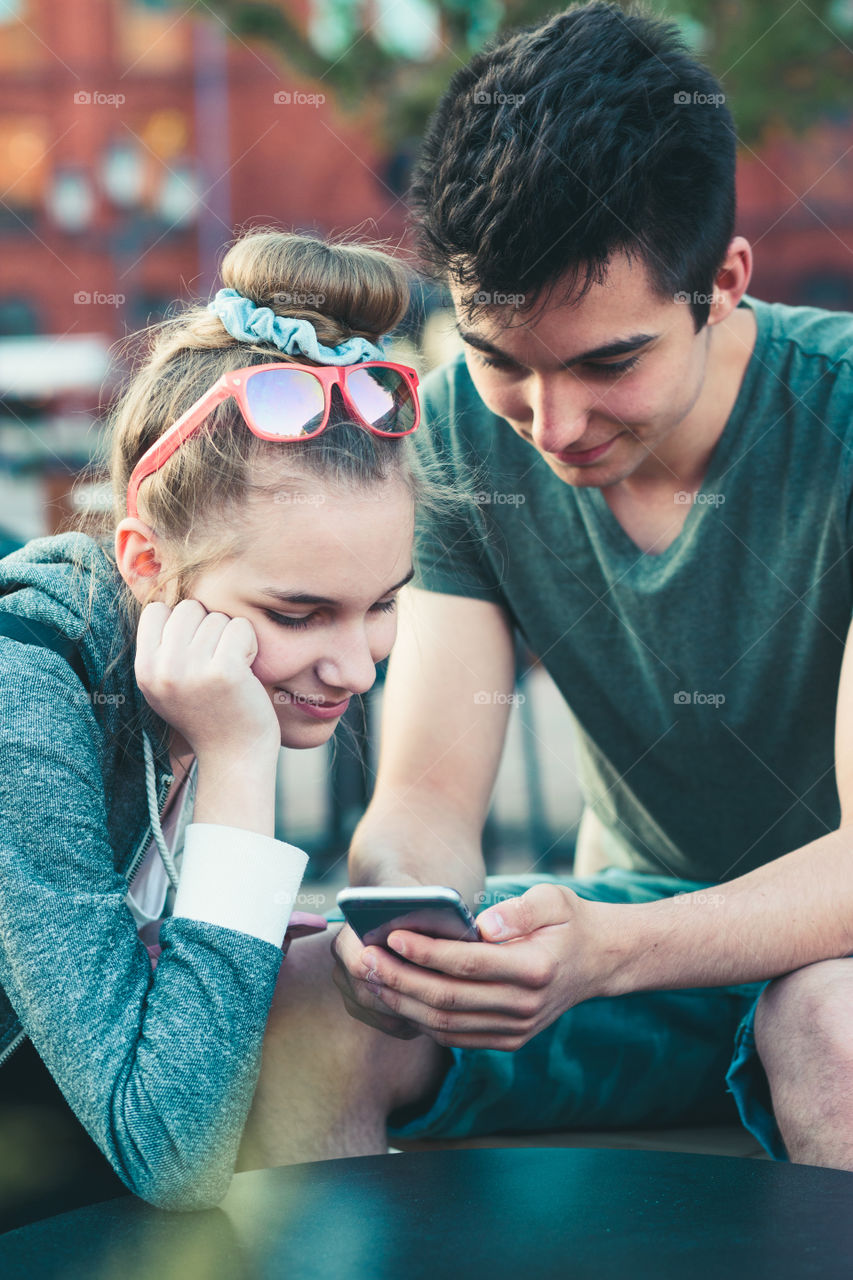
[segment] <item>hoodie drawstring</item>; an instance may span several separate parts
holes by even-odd
[[[143,745],[145,760],[145,778],[149,815],[153,836],[172,887],[177,890],[179,882],[179,876],[174,859],[165,840],[160,823],[157,799],[156,778],[153,751],[148,735],[143,729]]]

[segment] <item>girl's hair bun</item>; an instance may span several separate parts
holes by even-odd
[[[233,288],[259,306],[267,306],[277,314],[307,319],[314,324],[321,342],[333,345],[354,333],[373,340],[393,330],[406,312],[409,300],[409,285],[406,267],[383,252],[365,244],[330,243],[308,235],[264,229],[245,235],[227,251],[221,269],[223,286]]]

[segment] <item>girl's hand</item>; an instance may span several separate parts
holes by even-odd
[[[249,619],[206,610],[199,600],[185,599],[172,608],[161,602],[151,602],[143,609],[138,627],[135,673],[139,687],[152,709],[187,740],[197,757],[229,757],[266,751],[276,758],[281,744],[280,729],[270,697],[250,668],[259,650],[254,629]]]

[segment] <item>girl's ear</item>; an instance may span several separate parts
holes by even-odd
[[[115,531],[115,553],[117,565],[122,577],[138,600],[142,603],[152,598],[156,580],[163,569],[156,533],[139,518],[127,517],[120,521]]]

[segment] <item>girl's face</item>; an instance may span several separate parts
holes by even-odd
[[[271,698],[280,724],[282,745],[293,748],[317,747],[331,737],[352,696],[365,693],[374,683],[377,663],[389,654],[396,635],[396,595],[412,574],[414,506],[410,491],[397,479],[347,492],[317,487],[301,493],[254,496],[249,513],[249,539],[240,555],[198,576],[190,592],[207,610],[250,619],[260,647],[251,669]]]

